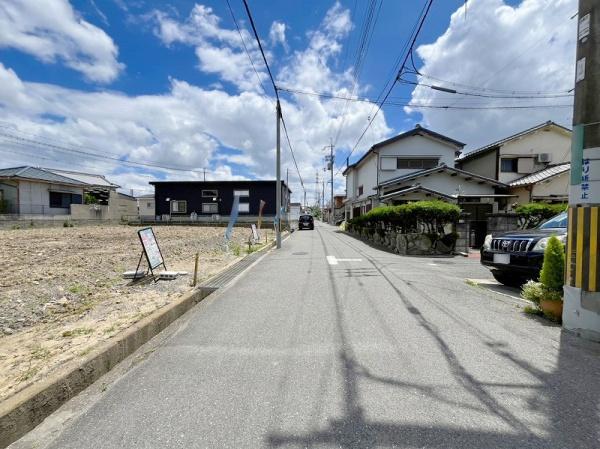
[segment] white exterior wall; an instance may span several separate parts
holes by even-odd
[[[139,215],[142,216],[155,216],[155,198],[139,198],[137,199]]]
[[[78,194],[83,196],[83,188],[75,186],[25,181],[19,180],[19,213],[24,214],[64,215],[70,214],[69,208],[65,209],[61,208],[50,208],[49,192],[52,191]]]
[[[359,201],[367,199],[367,197],[376,194],[377,178],[377,158],[375,154],[371,154],[357,167],[354,169],[356,178],[355,181],[356,188],[354,194],[354,199]],[[363,194],[358,196],[358,188],[362,185],[363,187]]]
[[[356,177],[355,176],[356,170],[357,169],[353,168],[349,170],[345,176],[346,178],[346,194],[348,199],[351,200],[355,198],[356,194],[356,188],[355,181]]]
[[[533,197],[546,197],[560,195],[568,198],[569,181],[570,175],[570,171],[566,172],[552,178],[546,182],[542,182],[534,185],[533,188]]]
[[[431,138],[415,135],[389,144],[377,150],[380,155],[380,160],[387,157],[391,157],[394,159],[400,157],[411,158],[420,158],[435,157],[439,158],[439,164],[444,164],[450,167],[454,167],[455,155],[456,147]],[[409,174],[420,170],[408,169],[399,169],[395,168],[392,170],[380,170],[379,183],[384,181]],[[380,167],[382,166],[382,162],[380,162]]]
[[[549,153],[553,156],[550,164],[554,165],[565,162],[569,162],[571,157],[571,138],[569,134],[553,127],[546,131],[542,129],[506,143],[500,147],[500,158],[507,157],[533,157],[537,159],[537,155],[541,153]],[[503,173],[500,168],[499,181],[507,183],[524,176],[527,173]],[[546,164],[538,164],[536,160],[533,171],[539,171],[548,165]],[[501,168],[501,161],[499,165]]]

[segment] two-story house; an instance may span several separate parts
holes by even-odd
[[[380,204],[400,204],[411,201],[431,199],[438,199],[459,204],[464,211],[469,214],[472,228],[477,230],[478,240],[485,238],[487,214],[504,209],[511,196],[506,192],[508,185],[491,178],[455,168],[455,160],[464,146],[461,142],[417,125],[415,128],[374,145],[357,161],[345,169],[347,196],[345,213],[348,219],[366,212]]]
[[[570,168],[571,131],[566,128],[551,121],[548,121],[460,156],[456,161],[456,166],[464,170],[488,177],[509,185],[509,192],[514,195],[514,202],[519,204],[535,201],[563,202],[567,200]]]

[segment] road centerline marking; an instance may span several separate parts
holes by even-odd
[[[332,255],[327,255],[326,258],[329,265],[337,265],[339,261],[340,262],[362,262],[362,258],[336,258],[336,257]]]

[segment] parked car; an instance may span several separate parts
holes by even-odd
[[[298,228],[299,230],[303,229],[307,229],[314,230],[314,219],[312,215],[304,214],[305,215],[300,215],[298,224]]]
[[[513,286],[519,286],[531,279],[538,280],[542,265],[545,249],[549,238],[554,234],[565,244],[567,234],[567,213],[563,212],[532,229],[512,231],[493,236],[488,234],[481,249],[481,263],[490,269],[492,274],[497,281],[503,284]]]

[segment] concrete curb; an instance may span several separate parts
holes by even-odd
[[[201,289],[202,284],[176,301],[158,310],[133,325],[107,342],[94,349],[85,359],[68,363],[66,367],[51,375],[46,379],[24,389],[0,403],[0,448],[5,448],[34,428],[64,403],[82,391],[159,333],[194,306],[213,292]],[[247,256],[261,252],[265,252],[276,246],[274,241]],[[218,276],[231,268],[233,264],[229,265],[206,281]],[[245,269],[236,278],[243,274]],[[249,267],[254,266],[257,261]]]

